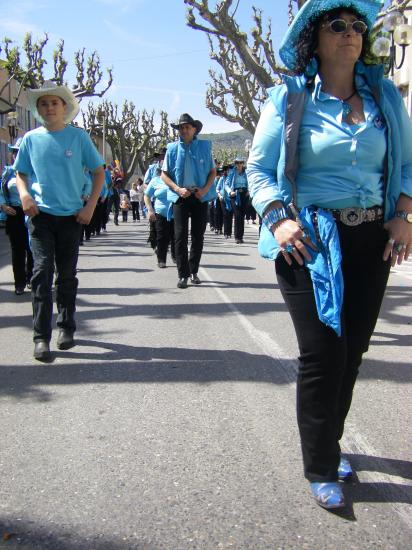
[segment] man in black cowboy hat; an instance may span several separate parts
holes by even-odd
[[[216,197],[214,182],[216,175],[215,165],[212,154],[212,146],[210,141],[196,139],[202,128],[202,123],[198,120],[194,120],[189,114],[183,113],[176,124],[170,124],[173,128],[179,131],[180,140],[168,144],[161,177],[170,189],[167,197],[173,203],[173,213],[175,228],[175,252],[179,279],[177,284],[178,288],[187,288],[187,283],[190,276],[192,284],[200,284],[198,270],[203,248],[204,234],[206,229],[208,201]],[[191,217],[191,242],[190,257],[188,251],[188,222]]]

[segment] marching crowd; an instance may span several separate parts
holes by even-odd
[[[260,222],[259,253],[274,261],[279,287],[293,323],[300,350],[297,386],[297,412],[305,475],[316,503],[329,510],[346,506],[342,482],[353,478],[352,466],[339,448],[359,369],[377,321],[391,266],[406,260],[412,250],[412,124],[396,86],[383,75],[383,66],[367,64],[368,37],[381,7],[381,0],[307,0],[285,35],[279,53],[288,71],[283,84],[270,89],[260,116],[245,172],[245,159],[235,158],[232,166],[215,166],[211,141],[198,139],[203,124],[185,112],[174,126],[180,137],[158,153],[144,177],[126,190],[120,173],[113,169],[111,174],[86,132],[70,124],[79,111],[78,101],[67,87],[46,81],[42,88],[28,91],[29,107],[42,126],[29,132],[10,148],[14,161],[2,176],[1,202],[11,245],[16,294],[22,294],[26,286],[32,289],[34,358],[49,362],[52,327],[52,286],[55,281],[59,350],[74,347],[77,260],[80,241],[105,231],[108,214],[113,211],[114,223],[128,222],[130,207],[134,221],[147,214],[151,228],[149,240],[157,255],[159,269],[165,267],[169,244],[178,271],[178,289],[201,283],[198,274],[208,216],[214,231],[230,239],[233,227],[235,242],[242,245],[245,219],[255,220],[255,208]]]

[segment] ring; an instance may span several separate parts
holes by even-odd
[[[291,244],[287,244],[285,248],[283,250],[284,252],[291,253],[294,251],[294,246]]]
[[[396,254],[398,254],[405,248],[407,247],[403,244],[405,243],[396,243],[394,247],[394,250]]]
[[[389,244],[392,245],[395,243],[395,239],[394,238],[390,238],[388,241]]]

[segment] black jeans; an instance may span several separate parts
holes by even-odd
[[[236,196],[231,198],[232,210],[234,214],[234,236],[236,240],[242,240],[244,235],[245,215],[248,198],[247,191],[242,190],[237,192],[239,199],[239,204],[236,204]]]
[[[219,200],[221,199],[216,199],[215,214],[215,222],[214,227],[215,225],[215,230],[222,232],[223,226],[223,203]]]
[[[172,259],[175,258],[174,226],[173,220],[169,221],[168,222],[167,218],[157,213],[156,214],[156,220],[155,224],[156,228],[157,257],[159,262],[163,262],[166,263],[167,254],[169,243],[171,244],[171,255]]]
[[[186,199],[180,198],[173,206],[173,210],[175,237],[175,246],[176,260],[179,278],[188,278],[192,274],[197,274],[203,249],[204,236],[207,220],[208,203],[199,201],[193,194]],[[188,231],[189,215],[191,220],[191,240],[190,257],[188,250]]]
[[[74,216],[55,216],[41,212],[29,220],[29,229],[34,261],[34,271],[32,279],[32,296],[34,332],[33,341],[41,340],[50,341],[52,330],[51,326],[53,305],[52,292],[54,270],[56,266],[56,300],[58,312],[57,327],[73,332],[76,328],[74,317],[78,281],[76,274],[81,227]]]
[[[232,236],[233,218],[233,211],[230,205],[230,209],[229,210],[228,206],[224,200],[221,204],[222,208],[223,215],[223,219],[224,235],[230,237]]]
[[[308,270],[294,262],[290,268],[281,254],[276,260],[276,272],[279,285],[293,322],[297,337],[300,352],[297,385],[297,416],[302,448],[305,477],[312,482],[336,481],[340,454],[339,441],[343,434],[345,419],[349,411],[354,386],[362,359],[362,354],[368,350],[369,342],[377,320],[390,269],[390,263],[382,260],[383,251],[388,238],[381,222],[370,222],[354,227],[338,224],[343,259],[342,266],[344,281],[344,301],[342,311],[342,334],[339,338],[334,331],[319,321],[317,314],[312,284]]]
[[[12,257],[12,265],[14,277],[15,288],[23,288],[30,282],[33,272],[33,258],[29,243],[28,231],[25,222],[25,217],[22,208],[14,206],[12,208],[16,211],[16,215],[8,215],[6,221],[6,232],[10,241]]]
[[[133,220],[136,221],[136,220],[139,221],[140,219],[139,207],[140,205],[138,201],[131,201],[132,210]]]

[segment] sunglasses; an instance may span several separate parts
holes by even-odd
[[[350,26],[356,34],[364,34],[368,29],[367,25],[363,21],[357,20],[352,22],[348,22],[343,19],[337,19],[330,22],[323,24],[322,27],[328,27],[331,32],[338,34],[342,34],[346,32]]]

